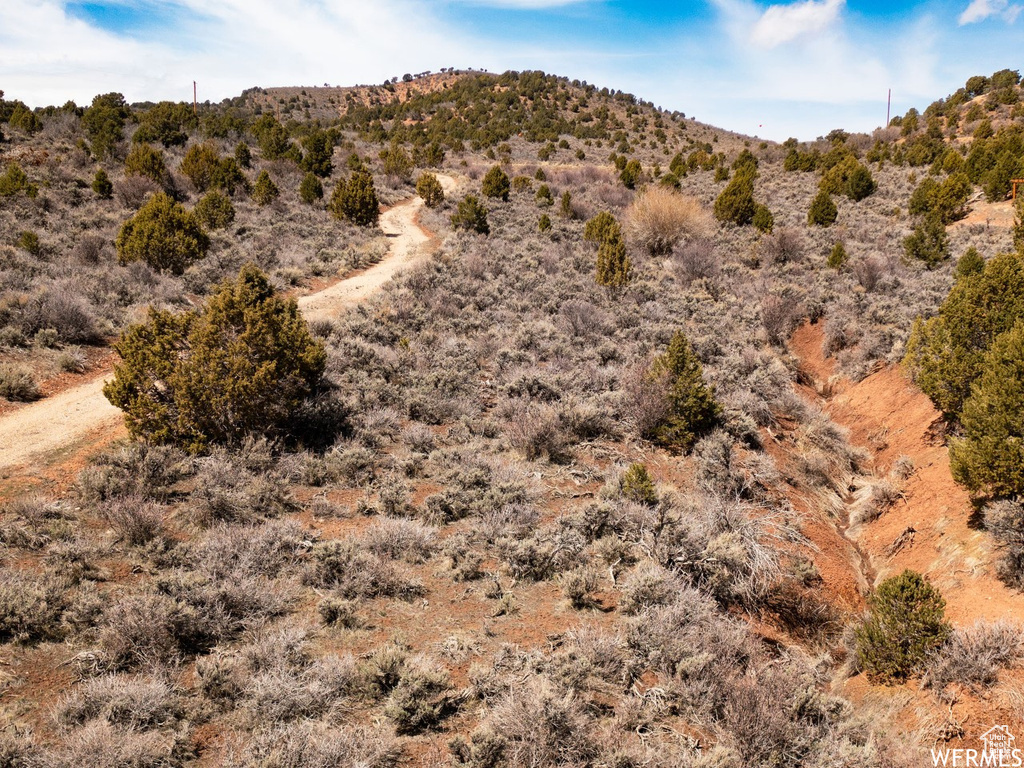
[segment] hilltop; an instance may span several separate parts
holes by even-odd
[[[133,420],[107,423],[0,469],[0,766],[564,766],[919,765],[933,745],[973,747],[991,725],[1023,726],[1019,624],[1024,611],[1014,494],[993,497],[955,482],[947,438],[967,434],[972,410],[943,398],[970,364],[980,380],[998,362],[985,347],[943,347],[942,316],[986,319],[986,345],[1015,325],[1024,233],[1006,182],[1022,174],[1020,80],[1000,72],[868,136],[836,130],[816,142],[763,142],[662,110],[635,96],[542,73],[447,71],[372,86],[255,88],[220,104],[126,104],[119,94],[34,111],[0,98],[0,421],[77,387],[167,363],[122,401]],[[274,365],[302,351],[315,375],[299,406],[268,407],[258,429],[243,426],[257,391],[236,399],[218,365],[244,371],[279,325],[263,314],[282,295],[314,309]],[[862,629],[884,587],[909,569],[943,597],[946,624],[921,625],[921,656],[902,666]],[[393,280],[341,303],[322,303],[394,256],[396,234],[424,242]],[[260,297],[222,337],[212,333],[253,285]],[[299,391],[295,378],[272,378],[264,391]]]

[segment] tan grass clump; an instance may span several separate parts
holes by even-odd
[[[663,187],[649,187],[641,195],[637,196],[626,212],[626,234],[631,243],[643,248],[653,255],[670,253],[679,242],[686,239],[709,236],[713,229],[713,223],[710,215],[696,198],[683,195],[674,190]]]

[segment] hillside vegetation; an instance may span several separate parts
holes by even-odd
[[[838,375],[854,381],[901,360],[946,416],[955,476],[973,492],[991,535],[981,568],[1018,587],[1024,580],[1024,521],[1019,496],[1021,381],[1020,232],[971,220],[972,206],[1010,206],[1005,179],[1024,176],[1019,76],[998,73],[868,136],[836,130],[815,142],[758,143],[621,93],[537,72],[494,74],[450,71],[370,87],[255,89],[217,105],[126,104],[119,94],[38,110],[0,99],[0,400],[9,411],[102,367],[109,348],[118,358],[106,396],[124,410],[132,438],[96,447],[66,464],[74,480],[47,487],[25,466],[0,484],[0,766],[106,766],[810,766],[918,764],[937,740],[968,745],[993,722],[1022,724],[1019,625],[950,621],[935,581],[950,564],[936,560],[921,574],[862,554],[857,526],[892,513],[915,466],[908,457],[883,478],[823,408],[787,342],[800,325],[816,323]],[[356,309],[306,325],[287,293],[309,291],[378,260],[387,250],[378,208],[421,195],[420,226],[437,236],[434,250]],[[444,191],[434,172],[457,179],[455,193]]]

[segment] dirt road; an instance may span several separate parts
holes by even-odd
[[[92,434],[110,427],[121,420],[121,412],[107,401],[102,392],[103,383],[111,376],[108,370],[85,383],[19,409],[0,418],[0,478],[4,477],[10,468],[26,464],[34,458],[48,454],[68,445],[84,441]],[[403,268],[424,254],[430,236],[416,223],[416,217],[424,203],[418,196],[395,206],[381,215],[380,226],[390,241],[389,253],[383,260],[366,270],[316,293],[298,299],[299,308],[308,320],[335,315],[342,309],[365,300]],[[454,188],[454,179],[438,175],[447,194]]]

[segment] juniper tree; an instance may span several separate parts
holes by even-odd
[[[756,212],[756,204],[753,196],[754,184],[754,175],[746,168],[736,173],[733,178],[723,190],[714,203],[714,214],[717,219],[724,222],[729,222],[741,226],[751,223]]]
[[[336,218],[348,220],[360,226],[376,225],[380,217],[379,204],[372,177],[367,170],[355,170],[348,180],[340,179],[336,184],[328,209]]]
[[[648,374],[651,379],[660,383],[664,388],[667,400],[666,416],[661,422],[651,427],[644,437],[664,446],[689,451],[699,438],[711,431],[720,420],[722,410],[715,397],[713,388],[704,382],[701,364],[682,331],[677,331],[673,336],[665,353],[655,359]]]
[[[193,210],[193,214],[202,225],[210,229],[220,229],[226,227],[234,221],[235,215],[235,209],[230,199],[224,194],[216,190],[208,193],[197,202]]]
[[[467,194],[458,204],[456,212],[449,218],[453,227],[470,231],[485,235],[489,234],[490,230],[487,218],[487,210],[474,195]]]
[[[329,177],[333,170],[332,160],[334,148],[334,143],[331,133],[320,129],[314,129],[302,139],[302,145],[304,152],[300,166],[304,170],[317,176],[323,178]]]
[[[596,283],[614,291],[622,288],[630,282],[631,278],[632,266],[623,241],[620,228],[617,222],[606,233],[598,248],[596,266]]]
[[[600,243],[604,241],[608,236],[611,229],[619,226],[614,216],[609,211],[601,211],[585,223],[583,236],[585,241]]]
[[[913,233],[902,240],[906,258],[923,262],[928,269],[932,269],[949,257],[948,238],[941,216],[937,211],[931,211],[916,224]]]
[[[188,265],[204,257],[209,247],[209,239],[193,215],[164,193],[158,193],[143,205],[136,214],[123,224],[116,239],[116,247],[120,263],[124,264],[135,261],[143,261],[157,271],[167,271],[173,274],[182,274]]]
[[[857,657],[870,679],[886,683],[900,683],[920,671],[922,664],[931,653],[945,642],[952,630],[944,617],[945,601],[937,590],[921,575],[906,569],[902,574],[883,581],[870,600],[871,616],[856,632]]]
[[[416,186],[416,192],[423,200],[426,206],[431,208],[435,208],[441,205],[444,200],[444,191],[440,182],[434,174],[428,172],[420,173]]]
[[[84,111],[81,122],[90,140],[92,153],[101,159],[111,154],[116,146],[123,139],[123,130],[125,122],[132,113],[120,92],[94,96],[91,106]]]
[[[305,176],[300,184],[299,191],[299,196],[302,201],[309,205],[314,205],[318,201],[322,199],[324,195],[323,187],[319,178],[313,172],[308,172]]]
[[[104,169],[100,168],[96,172],[91,186],[96,195],[102,199],[109,199],[112,195],[113,189],[113,185]]]
[[[938,315],[927,320],[917,319],[908,341],[904,363],[910,370],[916,383],[947,418],[957,420],[970,391],[971,383],[981,375],[985,353],[997,337],[1011,329],[1024,314],[1024,254],[1010,253],[998,255],[986,262],[980,272],[970,272],[959,277],[940,307]]]
[[[180,172],[188,177],[197,191],[204,192],[211,186],[220,168],[220,156],[214,147],[207,143],[192,145],[187,151],[179,167]]]
[[[125,422],[131,435],[158,444],[174,444],[197,454],[216,444],[237,445],[249,435],[285,437],[296,412],[321,386],[327,358],[323,346],[313,338],[294,301],[280,297],[262,272],[247,264],[235,280],[222,284],[201,310],[179,314],[151,308],[146,322],[128,327],[114,347],[122,360],[114,366],[114,378],[103,387],[106,398],[125,412]]]
[[[134,143],[125,160],[125,174],[130,175],[135,175],[148,178],[161,186],[165,186],[168,179],[168,174],[162,153],[145,143]]]
[[[260,172],[252,189],[252,200],[262,207],[270,204],[279,197],[280,193],[278,188],[271,178],[268,172],[265,169]]]
[[[492,198],[498,198],[504,201],[508,201],[510,192],[510,182],[509,178],[499,165],[494,165],[487,173],[484,177],[482,182],[481,191],[484,196]]]
[[[974,381],[961,413],[962,437],[952,439],[950,447],[950,467],[954,478],[974,493],[997,498],[1019,498],[1024,492],[1024,319],[1008,331],[996,337],[982,360],[980,376]]]
[[[838,210],[829,193],[822,189],[813,200],[808,212],[808,223],[812,225],[827,227],[832,225],[836,220],[838,216]]]

